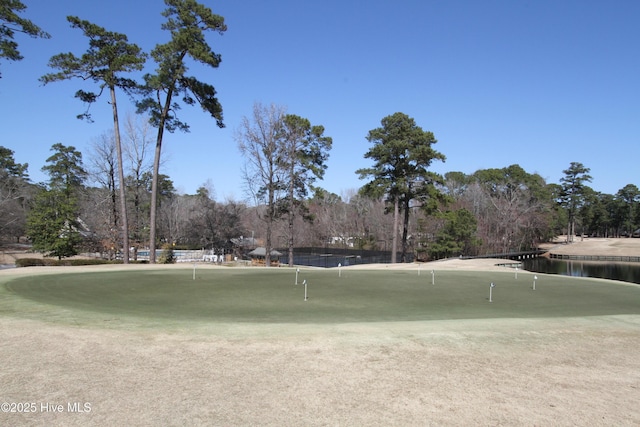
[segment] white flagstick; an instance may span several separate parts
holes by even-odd
[[[534,274],[533,287],[534,292],[536,288],[536,280],[538,279],[536,274],[535,276]]]
[[[304,301],[307,301],[308,297],[307,296],[307,284],[306,280],[307,279],[303,280],[303,284],[305,288],[305,294]]]
[[[489,302],[492,302],[492,291],[495,286],[493,282],[490,285],[490,289]]]
[[[432,285],[435,285],[435,275],[434,270],[431,271],[432,279]]]
[[[194,261],[193,276],[193,280],[195,280],[196,276],[196,264]]]
[[[515,279],[519,278],[518,277],[518,268],[516,265],[515,270]]]
[[[339,277],[341,277],[341,263],[338,264]]]
[[[298,285],[298,275],[300,270],[299,269],[298,267],[296,270],[295,283],[295,285]]]

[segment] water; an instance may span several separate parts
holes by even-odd
[[[541,257],[532,259],[522,260],[523,268],[529,271],[535,272],[557,274],[578,277],[591,277],[618,280],[633,283],[640,284],[640,264],[636,263],[619,263],[611,262],[607,263],[590,261],[546,259]]]

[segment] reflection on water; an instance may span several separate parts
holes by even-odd
[[[593,277],[617,280],[640,284],[640,264],[628,263],[606,263],[589,261],[561,260],[542,258],[522,260],[524,269],[535,272],[557,274],[580,277]]]

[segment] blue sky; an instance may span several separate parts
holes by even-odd
[[[580,162],[592,170],[591,188],[612,195],[627,184],[640,185],[638,169],[640,129],[640,1],[514,0],[405,0],[201,1],[224,18],[229,30],[223,35],[211,34],[208,40],[214,51],[222,55],[222,65],[214,70],[191,67],[192,74],[216,86],[224,111],[226,129],[221,129],[198,107],[183,107],[179,115],[192,127],[190,133],[165,134],[163,149],[167,159],[162,170],[181,192],[192,194],[207,180],[212,180],[218,199],[245,199],[240,171],[243,161],[233,137],[243,116],[250,116],[254,102],[286,106],[288,111],[322,125],[334,141],[325,178],[319,185],[335,194],[364,185],[354,170],[372,165],[363,155],[371,146],[364,137],[386,116],[400,111],[414,118],[419,126],[434,133],[439,142],[433,147],[446,156],[446,162],[432,164],[434,172],[460,171],[469,174],[479,169],[500,168],[517,163],[530,173],[537,172],[550,183],[558,183],[571,162]],[[73,96],[76,90],[93,88],[77,80],[41,86],[37,78],[51,71],[46,65],[51,55],[63,52],[83,53],[88,45],[81,32],[70,28],[65,17],[71,14],[126,35],[146,51],[168,39],[161,29],[163,1],[30,0],[25,15],[53,36],[47,41],[16,36],[25,59],[19,62],[0,61],[1,145],[14,150],[16,162],[27,163],[33,182],[47,181],[41,170],[54,142],[77,147],[87,159],[92,141],[111,129],[112,119],[106,97],[92,109],[95,122],[91,125],[75,118],[84,108]],[[121,117],[135,109],[125,96],[119,98]]]

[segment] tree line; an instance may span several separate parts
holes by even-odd
[[[31,184],[27,165],[16,163],[13,151],[0,146],[0,238],[17,241],[26,235],[38,251],[63,258],[87,249],[111,257],[121,256],[124,263],[136,258],[138,248],[149,248],[151,262],[155,262],[155,247],[159,244],[230,251],[244,237],[259,238],[269,254],[272,248],[286,248],[292,265],[294,247],[338,244],[355,248],[392,250],[392,260],[429,259],[463,255],[492,254],[528,250],[557,234],[609,236],[632,235],[640,225],[640,190],[630,183],[613,195],[597,193],[587,185],[591,180],[590,169],[577,162],[571,163],[558,184],[548,183],[536,173],[528,173],[518,165],[476,171],[471,175],[453,171],[442,176],[429,170],[433,162],[447,160],[434,146],[438,142],[433,133],[422,129],[410,116],[400,112],[389,115],[365,136],[372,146],[364,155],[373,165],[354,172],[367,183],[338,196],[315,185],[323,176],[333,141],[321,126],[275,105],[254,105],[252,115],[243,119],[234,137],[245,160],[242,174],[253,203],[232,201],[216,202],[214,186],[204,182],[195,195],[177,195],[170,178],[160,172],[164,131],[188,131],[189,127],[178,115],[181,105],[199,105],[223,128],[222,107],[212,85],[188,74],[188,63],[200,63],[216,69],[222,60],[205,41],[205,34],[226,32],[224,19],[194,0],[165,0],[163,28],[170,36],[147,54],[120,33],[115,33],[77,17],[67,17],[72,28],[80,30],[89,43],[84,54],[62,53],[51,57],[48,65],[55,71],[40,77],[44,84],[73,78],[96,85],[93,90],[78,89],[75,96],[87,106],[77,117],[91,121],[90,106],[106,93],[112,108],[113,131],[95,140],[88,165],[74,147],[55,143],[43,169],[49,177],[48,183]],[[36,37],[50,36],[18,14],[26,8],[20,1],[2,2],[0,42],[6,47],[0,57],[9,60],[21,60],[13,34],[17,31]],[[117,92],[132,96],[142,119],[129,117],[122,121],[118,113]],[[150,57],[157,67],[138,81],[129,76],[141,71]]]
[[[471,174],[452,172],[433,178],[429,195],[404,192],[397,183],[411,181],[407,178],[390,179],[391,185],[398,186],[379,193],[376,181],[372,180],[358,189],[349,189],[338,195],[311,184],[291,200],[288,176],[271,181],[273,195],[269,196],[268,181],[256,185],[256,202],[216,201],[212,182],[204,182],[193,195],[177,193],[170,178],[164,174],[160,176],[157,233],[158,244],[173,248],[204,249],[239,255],[259,244],[281,249],[300,247],[337,247],[399,251],[400,259],[435,259],[447,257],[485,255],[529,250],[559,234],[610,237],[630,236],[640,225],[640,189],[631,183],[612,195],[597,192],[587,186],[589,169],[578,163],[570,163],[560,183],[547,183],[539,174],[527,172],[517,164],[498,169],[483,169]],[[108,133],[94,140],[86,162],[75,148],[56,143],[42,170],[49,176],[48,182],[35,184],[29,181],[27,164],[16,163],[12,150],[0,146],[0,236],[4,242],[21,242],[27,237],[35,249],[52,256],[65,257],[81,252],[98,252],[107,258],[122,257],[119,187],[114,134]],[[148,123],[135,117],[128,117],[123,135],[125,208],[129,218],[128,235],[135,260],[138,249],[149,249],[153,140],[147,136]],[[258,179],[247,171],[247,179]]]

